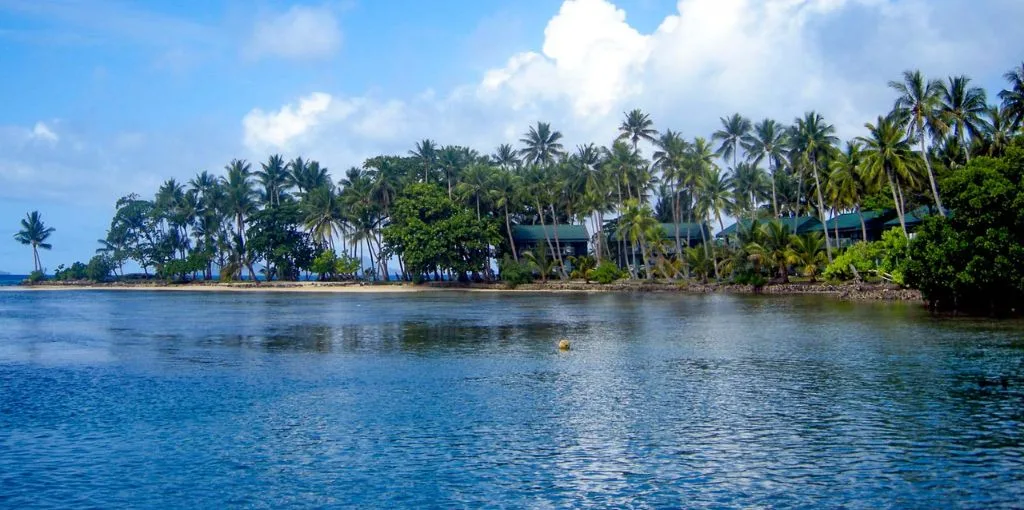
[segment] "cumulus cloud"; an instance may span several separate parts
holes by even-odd
[[[530,123],[549,120],[565,133],[567,144],[611,141],[623,111],[639,107],[651,113],[659,129],[672,128],[690,136],[707,136],[718,126],[718,118],[738,111],[754,119],[769,117],[788,122],[811,108],[819,111],[847,137],[859,134],[864,123],[891,106],[892,94],[885,84],[906,68],[920,68],[932,76],[967,73],[975,76],[983,86],[986,78],[996,77],[1016,61],[1011,49],[1024,46],[1024,38],[1013,26],[1024,5],[1012,0],[993,0],[982,10],[960,0],[681,0],[651,33],[643,33],[630,24],[627,13],[609,0],[565,0],[545,29],[541,49],[509,55],[503,64],[485,72],[477,83],[469,83],[442,94],[430,92],[407,100],[315,94],[270,114],[254,109],[243,121],[247,146],[301,147],[347,159],[340,164],[355,164],[372,153],[407,149],[418,138],[429,137],[444,143],[460,143],[487,150],[502,142],[515,142]],[[302,115],[302,105],[319,96],[327,103],[321,110]]]
[[[330,57],[340,48],[342,41],[342,34],[334,12],[327,6],[314,7],[297,5],[292,7],[286,12],[264,17],[256,21],[250,40],[245,52],[249,58],[276,57],[288,59],[316,59]]]

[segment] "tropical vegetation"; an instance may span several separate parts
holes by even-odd
[[[724,281],[760,285],[797,279],[871,278],[902,282],[906,260],[927,244],[906,242],[914,233],[906,218],[923,205],[948,222],[929,221],[922,232],[924,239],[948,228],[968,228],[970,202],[954,199],[975,181],[996,186],[1000,159],[1011,153],[1024,125],[1024,64],[1006,73],[1007,88],[990,96],[964,75],[939,79],[911,70],[891,82],[892,108],[865,124],[859,135],[842,141],[835,126],[820,112],[808,111],[790,120],[749,118],[737,113],[720,118],[721,127],[705,138],[659,128],[651,114],[638,109],[625,112],[616,137],[604,146],[588,143],[567,148],[563,133],[546,121],[526,127],[516,144],[502,144],[488,152],[423,138],[406,153],[374,156],[334,176],[319,161],[273,154],[262,162],[232,160],[219,176],[204,170],[185,182],[168,178],[151,198],[133,194],[121,198],[99,250],[115,275],[124,275],[126,264],[167,279],[244,279],[493,280],[502,279],[519,284],[535,279],[633,280]],[[893,210],[901,231],[875,243],[851,244],[824,227],[814,232],[789,232],[785,218],[813,216],[822,223],[842,213],[857,214],[879,209]],[[565,225],[584,225],[590,234],[590,254],[571,253],[559,233]],[[18,240],[33,246],[35,268],[40,268],[36,247],[45,248],[45,238],[29,217]],[[522,224],[543,227],[544,239],[529,246],[517,245],[514,230]],[[730,219],[742,219],[733,234],[719,240],[709,234]],[[927,269],[917,265],[908,281],[925,285]]]

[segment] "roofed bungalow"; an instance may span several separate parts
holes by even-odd
[[[894,210],[872,210],[859,213],[847,213],[839,215],[827,221],[826,226],[831,234],[836,234],[835,237],[840,240],[840,244],[851,244],[860,240],[875,241],[881,239],[882,233],[887,229],[885,225],[887,220],[896,214]],[[863,215],[863,226],[861,221]]]
[[[783,217],[776,220],[787,226],[790,232],[800,235],[822,231],[822,224],[816,217],[810,216],[801,216],[799,217]],[[727,227],[723,230],[716,234],[715,238],[724,239],[737,236],[738,225],[742,225],[745,228],[749,228],[751,220],[747,219],[743,219]],[[759,219],[758,221],[763,224],[773,221],[772,219]]]
[[[930,206],[922,206],[912,210],[906,214],[904,219],[908,233],[912,233],[916,231],[918,227],[922,224],[925,218],[937,214],[937,209]],[[901,227],[899,217],[896,216],[885,222],[883,226],[884,230]],[[950,213],[947,209],[947,215]]]
[[[589,236],[586,229],[583,225],[570,225],[560,224],[557,228],[553,225],[517,225],[512,227],[512,237],[518,252],[535,249],[539,243],[546,245],[549,238],[553,247],[556,241],[556,232],[558,242],[562,249],[563,256],[573,256],[586,255],[588,251]]]
[[[710,230],[705,224],[703,236],[701,232],[702,226],[697,223],[678,223],[680,243],[683,247],[693,247],[702,243],[705,239],[709,240],[713,237]],[[676,224],[672,223],[661,223],[660,225],[666,245],[666,251],[670,254],[675,254]],[[616,244],[619,240],[617,232],[612,232],[609,241]],[[639,247],[636,247],[636,254],[639,255],[641,251]]]

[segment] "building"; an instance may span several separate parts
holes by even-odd
[[[937,208],[929,206],[921,206],[905,214],[904,219],[908,233],[914,233],[927,217],[937,213]],[[899,217],[894,215],[892,218],[884,223],[884,230],[901,227],[900,221]]]
[[[584,225],[570,225],[560,224],[557,228],[553,225],[517,225],[512,227],[512,236],[517,252],[521,253],[528,250],[535,250],[539,243],[546,246],[549,238],[551,245],[555,245],[557,233],[558,244],[562,247],[562,256],[579,256],[588,254],[589,235]]]
[[[822,231],[822,224],[816,217],[810,216],[801,216],[799,217],[784,217],[776,219],[789,228],[789,232],[801,235]],[[715,235],[716,238],[725,240],[736,236],[738,228],[741,224],[744,228],[749,228],[751,220],[747,219],[743,219],[732,224]],[[759,219],[758,221],[763,224],[773,221],[772,219]]]
[[[885,226],[887,220],[895,216],[895,210],[873,210],[841,214],[827,221],[826,226],[830,235],[836,237],[839,241],[839,245],[843,246],[863,240],[872,241],[880,240],[883,232],[889,228]],[[867,236],[865,240],[864,236],[865,229]],[[863,216],[863,226],[861,221]]]

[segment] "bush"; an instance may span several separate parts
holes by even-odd
[[[509,287],[513,288],[519,285],[529,283],[533,281],[532,268],[528,262],[517,261],[506,255],[499,263],[499,276],[501,280],[506,283]]]
[[[609,261],[604,261],[595,268],[588,272],[587,276],[588,280],[593,280],[601,284],[609,284],[623,277],[624,275],[617,265]]]
[[[907,262],[908,240],[900,228],[894,228],[883,233],[882,240],[873,242],[860,242],[851,246],[837,257],[825,268],[824,277],[829,281],[848,281],[855,277],[851,264],[862,278],[876,273],[884,275],[895,283],[902,285],[904,281],[905,266]]]
[[[85,270],[85,275],[87,279],[97,282],[100,282],[106,280],[113,270],[113,263],[108,257],[101,255],[95,255],[89,262]]]
[[[87,266],[81,262],[74,262],[70,268],[66,268],[63,264],[59,265],[55,271],[54,276],[54,280],[59,281],[72,281],[85,280],[87,276],[86,272]]]
[[[45,274],[41,271],[32,271],[26,279],[27,282],[32,283],[37,283],[41,282],[45,280]]]

